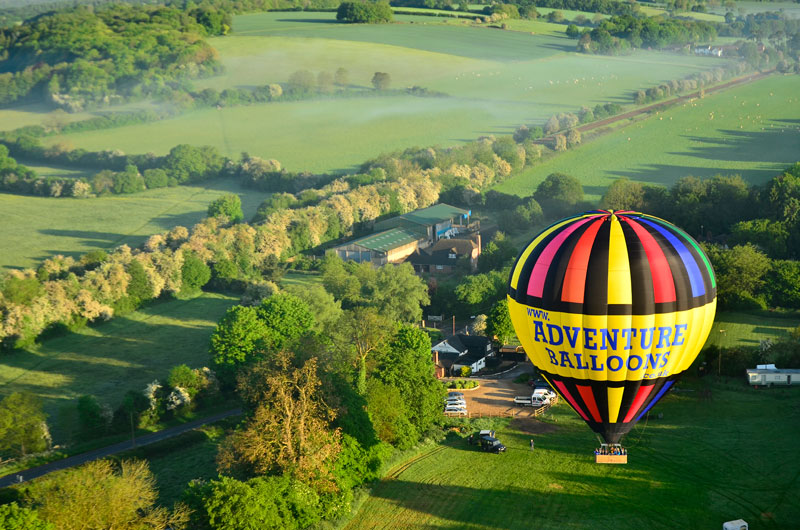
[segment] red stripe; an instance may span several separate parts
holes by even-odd
[[[562,290],[562,301],[567,302],[580,303],[584,303],[585,285],[588,267],[588,263],[593,245],[598,231],[603,222],[603,219],[599,219],[591,224],[580,238],[573,251],[567,267]]]
[[[594,420],[599,423],[601,422],[601,417],[595,400],[593,394],[593,392],[590,386],[577,385],[577,388],[580,394],[588,408]]]
[[[628,411],[622,423],[630,422],[635,415],[641,407],[644,402],[654,387],[654,385],[649,385],[647,386],[640,386],[640,387],[631,406]]]
[[[585,421],[589,421],[589,419],[567,389],[564,384],[560,381],[553,381],[554,383],[562,394],[567,400],[570,404],[581,416]]]
[[[649,263],[652,279],[654,291],[654,299],[655,303],[672,302],[676,300],[675,288],[672,273],[667,260],[660,246],[649,232],[637,222],[627,218],[620,218],[629,224],[633,229],[635,233],[642,243]]]

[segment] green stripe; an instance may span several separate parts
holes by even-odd
[[[712,285],[712,288],[716,288],[715,274],[706,255],[693,238],[681,229],[674,225],[665,222],[657,218],[643,214],[643,215],[669,229],[674,230],[684,236],[685,239],[696,249],[703,260],[708,270]]]

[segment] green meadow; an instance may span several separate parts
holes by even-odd
[[[349,84],[368,88],[374,71],[390,73],[394,89],[417,85],[448,94],[444,98],[423,98],[401,95],[339,99],[334,97],[229,108],[197,110],[170,120],[100,131],[90,131],[49,138],[52,143],[67,141],[77,147],[95,150],[114,148],[132,153],[149,152],[162,154],[178,143],[214,145],[227,155],[236,157],[242,151],[279,160],[290,170],[349,171],[363,161],[386,151],[426,145],[454,145],[488,134],[510,134],[518,125],[544,122],[551,114],[609,101],[628,102],[632,91],[718,65],[718,59],[641,51],[626,57],[588,56],[574,52],[576,42],[563,36],[564,25],[543,23],[547,32],[509,31],[434,17],[399,16],[399,23],[379,26],[337,24],[333,13],[276,12],[237,16],[232,36],[210,39],[227,71],[225,75],[196,82],[199,88],[253,87],[271,83],[285,83],[293,72],[302,69],[333,72],[341,66],[349,71]]]
[[[685,381],[669,394],[622,440],[629,452],[628,465],[595,465],[592,450],[599,444],[593,433],[567,405],[561,402],[544,421],[499,423],[496,436],[508,447],[506,454],[484,454],[453,433],[446,440],[395,468],[386,478],[375,486],[347,528],[572,529],[616,528],[621,529],[720,528],[725,521],[744,518],[752,529],[793,528],[800,517],[800,482],[800,461],[796,456],[796,440],[800,433],[800,409],[795,406],[797,389],[756,390],[737,380],[725,384],[708,379]],[[529,439],[535,439],[535,451],[529,449]]]
[[[238,298],[214,293],[204,293],[195,299],[159,301],[128,315],[115,317],[109,321],[60,336],[45,339],[39,344],[0,357],[0,397],[20,390],[32,393],[43,399],[45,412],[50,415],[50,425],[57,442],[73,430],[69,424],[77,397],[90,393],[116,409],[127,390],[140,390],[155,379],[164,380],[173,366],[183,364],[196,368],[209,365],[210,360],[208,350],[210,336],[218,321],[230,307],[238,302]]]
[[[561,172],[578,177],[584,185],[584,190],[590,200],[598,200],[612,181],[621,177],[649,184],[670,185],[683,176],[709,177],[719,174],[727,175],[738,174],[753,185],[765,182],[796,161],[800,152],[800,98],[796,77],[776,75],[750,84],[711,94],[654,114],[643,120],[628,122],[609,133],[527,169],[497,186],[499,190],[524,196],[532,194],[540,182],[550,173]]]
[[[237,182],[219,179],[194,186],[184,186],[151,190],[128,196],[120,195],[87,199],[33,197],[0,193],[0,211],[4,212],[0,237],[0,269],[34,267],[42,260],[56,254],[78,256],[94,248],[110,249],[123,244],[138,246],[149,236],[178,225],[190,227],[206,216],[208,204],[224,193],[237,193],[241,198],[245,217],[251,217],[267,194],[241,188]],[[78,176],[82,173],[54,168],[45,168],[44,174]]]

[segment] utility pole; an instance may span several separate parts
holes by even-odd
[[[452,320],[452,334],[455,335],[455,315],[453,315]]]

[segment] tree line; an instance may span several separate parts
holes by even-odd
[[[92,10],[85,7],[45,14],[13,27],[0,29],[0,77],[0,105],[44,97],[55,105],[72,111],[131,98],[158,95],[191,78],[216,72],[219,68],[215,50],[203,40],[201,36],[225,34],[231,26],[230,15],[212,8],[196,8],[188,11],[164,6],[135,6],[126,3]]]
[[[25,521],[25,528],[79,528],[89,514],[89,495],[107,501],[91,509],[91,518],[103,527],[130,528],[147,522],[149,528],[200,528],[221,529],[264,528],[305,528],[325,520],[333,521],[346,516],[360,487],[380,477],[395,451],[409,449],[423,440],[443,437],[441,407],[445,388],[434,376],[430,337],[411,323],[421,317],[421,304],[427,304],[427,287],[408,265],[376,269],[328,257],[323,264],[323,284],[286,290],[231,308],[219,322],[210,339],[210,354],[216,373],[179,366],[172,369],[166,385],[154,382],[141,391],[129,391],[120,407],[120,416],[139,425],[171,410],[178,410],[213,386],[238,397],[245,411],[245,420],[221,442],[217,457],[218,479],[192,482],[172,510],[156,507],[153,477],[145,463],[127,460],[117,465],[102,460],[46,479],[16,491],[15,503],[0,505],[0,520]],[[28,441],[41,444],[44,418],[34,397],[15,393],[0,402],[0,416],[25,414],[29,421],[14,422],[8,437],[17,440],[24,424],[35,426],[27,432]],[[110,414],[89,395],[77,400],[81,425],[95,432],[111,424]],[[113,496],[124,486],[128,499]]]

